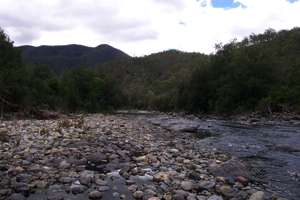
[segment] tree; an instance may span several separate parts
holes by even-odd
[[[23,72],[24,68],[22,68],[21,62],[21,58],[20,54],[17,50],[13,48],[13,43],[0,27],[0,94],[1,110],[8,109],[15,109],[18,104],[22,102],[23,92],[22,88],[23,76]]]

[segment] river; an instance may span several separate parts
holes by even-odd
[[[198,118],[189,119],[182,117],[166,115],[139,115],[140,120],[146,120],[151,123],[173,131],[188,132],[195,132],[199,137],[198,146],[201,147],[218,149],[220,151],[225,152],[245,162],[249,169],[253,181],[262,186],[271,193],[275,193],[288,199],[295,200],[300,199],[300,125],[281,121],[246,123],[246,121],[239,121],[215,119],[196,119]]]

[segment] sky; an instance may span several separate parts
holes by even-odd
[[[15,43],[15,46],[24,45],[53,45],[80,44],[93,47],[103,44],[108,44],[120,49],[133,56],[140,56],[171,49],[175,49],[190,52],[213,53],[215,44],[231,42],[235,38],[239,40],[253,33],[261,33],[270,27],[276,30],[287,29],[300,26],[300,0],[1,0],[0,13],[0,25]]]

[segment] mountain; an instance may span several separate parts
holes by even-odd
[[[45,65],[49,66],[57,72],[61,72],[69,68],[76,68],[82,66],[92,67],[109,61],[129,58],[130,56],[120,50],[106,44],[103,44],[96,47],[90,47],[79,45],[71,44],[73,45],[49,46],[41,46],[37,47],[31,46],[21,46],[16,48],[21,50],[22,59],[26,63],[32,64]]]

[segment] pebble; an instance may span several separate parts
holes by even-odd
[[[160,198],[156,197],[152,197],[148,198],[148,200],[160,200]]]
[[[193,190],[194,186],[193,182],[189,181],[184,181],[182,182],[181,183],[181,188],[184,190],[189,191]]]
[[[120,193],[116,192],[113,192],[113,197],[115,198],[119,198],[120,197]]]
[[[8,200],[26,200],[25,196],[21,195],[23,194],[17,193],[15,193],[11,195]]]
[[[173,199],[176,200],[185,200],[185,199],[188,195],[189,194],[185,191],[181,190],[175,190],[174,192]]]
[[[107,181],[105,181],[100,179],[96,179],[95,182],[97,185],[102,186],[107,186],[108,185]]]
[[[144,192],[140,191],[137,191],[133,193],[133,197],[137,199],[142,199],[144,195]]]
[[[178,149],[169,149],[169,152],[172,153],[176,154],[180,152],[179,151]]]
[[[9,142],[9,140],[8,129],[4,128],[0,128],[0,142],[6,142],[4,143]]]
[[[229,184],[227,174],[217,176],[224,177],[224,181],[212,175],[208,170],[211,163],[218,165],[226,162],[229,158],[219,152],[202,149],[195,149],[194,145],[197,139],[191,138],[187,139],[187,135],[179,134],[174,137],[174,132],[166,130],[158,126],[153,126],[149,123],[141,120],[136,120],[125,116],[93,114],[94,115],[84,115],[85,120],[73,118],[53,120],[23,120],[7,121],[0,129],[4,130],[3,134],[16,138],[21,138],[20,144],[12,142],[8,143],[0,143],[0,199],[8,199],[14,195],[18,199],[35,193],[40,190],[46,190],[46,199],[51,200],[59,200],[68,199],[72,194],[82,198],[101,199],[108,193],[116,199],[127,199],[126,186],[135,199],[156,200],[208,200],[222,200],[221,196],[215,194],[221,194],[228,199],[244,191],[243,197],[247,197],[254,186],[247,183],[247,178],[240,173],[232,178],[232,187],[223,184]],[[237,187],[239,183],[248,187]],[[252,200],[262,200],[257,198]]]
[[[238,176],[236,179],[236,181],[240,183],[244,186],[247,186],[249,181],[248,180],[248,179],[242,176]]]
[[[232,188],[231,187],[227,185],[224,185],[219,188],[218,189],[221,194],[226,197],[232,197],[234,196],[234,192]]]
[[[156,174],[153,176],[154,181],[160,182],[161,181],[165,181],[165,182],[169,180],[169,174],[166,172],[160,172]]]
[[[89,193],[89,198],[95,200],[103,198],[102,197],[102,193],[98,191],[93,191]]]
[[[59,168],[63,169],[67,169],[72,165],[69,163],[65,160],[64,160],[59,164]]]
[[[264,200],[264,194],[265,196],[264,192],[260,191],[258,191],[254,193],[250,196],[249,200]]]
[[[216,181],[200,181],[197,185],[197,187],[201,190],[210,190],[214,188],[216,183],[214,182]]]
[[[83,185],[89,186],[94,180],[94,172],[90,171],[83,171],[80,176],[80,183]]]
[[[138,186],[136,185],[132,185],[128,187],[128,190],[132,192],[135,192],[138,188]]]
[[[102,186],[98,187],[98,190],[102,192],[104,192],[110,190],[110,187],[108,186]]]
[[[214,195],[210,196],[207,200],[222,200],[224,199],[220,196],[216,195]]]
[[[87,188],[85,186],[78,184],[72,184],[70,188],[72,193],[75,194],[79,194],[84,192]]]

